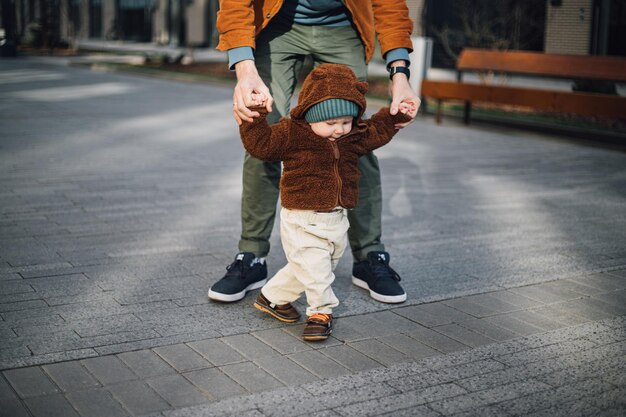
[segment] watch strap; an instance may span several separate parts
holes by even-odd
[[[392,79],[394,75],[398,73],[402,73],[406,75],[408,80],[410,77],[410,71],[408,67],[398,66],[393,66],[389,68],[389,74],[390,72],[389,78]]]

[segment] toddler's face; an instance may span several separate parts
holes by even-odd
[[[333,141],[348,133],[352,130],[353,118],[354,117],[348,116],[338,118],[310,123],[311,128],[315,134],[323,138]]]

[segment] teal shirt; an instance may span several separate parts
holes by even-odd
[[[285,0],[279,12],[275,18],[281,21],[288,23],[293,22],[304,25],[338,26],[347,26],[351,25],[352,21],[349,11],[341,0]]]

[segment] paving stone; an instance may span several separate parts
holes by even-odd
[[[581,380],[593,378],[600,379],[608,383],[613,382],[608,380],[604,374],[608,370],[600,368],[603,371],[599,371],[596,369],[590,369],[590,365],[586,364],[588,366],[577,366],[542,375],[536,377],[536,379],[555,388],[559,388],[565,385],[576,383]],[[598,366],[594,362],[592,366]]]
[[[428,404],[428,407],[444,415],[453,415],[467,410],[480,408],[485,405],[484,399],[483,401],[478,392],[462,395],[447,399],[432,402]]]
[[[314,412],[311,415],[310,413],[310,417],[341,417],[339,414],[331,410],[322,410],[324,411]]]
[[[165,410],[170,408],[167,402],[161,397],[143,381],[127,381],[112,385],[107,387],[116,400],[120,402],[132,415],[142,415],[159,411]]]
[[[0,401],[3,400],[16,400],[17,396],[14,391],[9,384],[5,379],[5,378],[0,376]]]
[[[381,366],[380,363],[364,355],[358,351],[346,345],[340,346],[332,346],[322,350],[320,352],[352,371],[361,371]]]
[[[448,353],[468,349],[468,345],[459,342],[433,330],[423,327],[424,328],[419,328],[407,334],[416,340],[437,350],[444,353]]]
[[[250,392],[257,392],[282,387],[282,383],[252,362],[245,362],[236,364],[226,365],[219,368],[223,372]]]
[[[296,363],[288,360],[284,357],[271,357],[263,357],[257,358],[254,362],[274,377],[285,385],[290,386],[296,386],[308,382],[319,380],[315,375],[303,367]],[[306,353],[314,353],[314,351],[309,351]]]
[[[356,416],[354,417],[376,415],[384,413],[392,412],[396,410],[419,405],[445,398],[457,396],[465,393],[465,390],[453,384],[446,384],[419,390],[406,392],[394,395],[390,395],[351,405],[337,408],[336,410],[343,416]]]
[[[2,295],[11,294],[27,293],[34,292],[34,288],[26,282],[20,281],[2,281]]]
[[[596,381],[591,380],[587,381],[582,381],[578,384],[570,385],[555,389],[540,391],[496,405],[498,409],[502,409],[504,413],[516,415],[525,414],[552,407],[558,404],[562,404],[575,401],[580,398],[586,395],[592,395],[606,390],[607,385],[598,384]]]
[[[518,334],[504,328],[495,325],[485,320],[481,319],[472,319],[460,323],[460,326],[464,327],[474,332],[479,333],[486,336],[490,339],[494,340],[499,341],[509,340],[520,336]]]
[[[595,298],[605,303],[613,305],[611,306],[620,307],[626,305],[626,290],[617,290],[619,291],[605,292],[596,294],[591,298]]]
[[[31,415],[24,406],[20,400],[9,398],[2,398],[0,401],[0,417],[30,417]]]
[[[174,345],[155,348],[154,351],[179,372],[184,372],[196,369],[210,367],[213,365],[185,344],[177,344],[179,345]]]
[[[277,329],[270,329],[252,333],[252,335],[259,339],[264,343],[270,346],[281,354],[285,355],[302,351],[311,350],[311,347],[305,343],[279,328]]]
[[[571,300],[581,297],[580,293],[575,293],[568,290],[547,286],[549,285],[533,285],[524,287],[510,289],[511,292],[548,304]]]
[[[581,295],[585,295],[589,296],[603,292],[603,290],[595,287],[588,286],[572,280],[567,279],[565,280],[561,280],[555,281],[550,283],[552,286],[565,289],[574,292],[580,293]]]
[[[572,278],[571,280],[578,283],[589,286],[597,288],[605,291],[609,291],[618,290],[626,288],[626,284],[621,276],[618,276],[618,271],[613,271],[608,274],[600,273],[602,274],[594,274],[583,277]]]
[[[117,356],[104,356],[82,360],[81,362],[89,372],[95,376],[101,384],[106,385],[124,381],[136,379],[137,377]]]
[[[320,378],[328,378],[351,373],[348,369],[318,351],[307,351],[305,352],[300,352],[286,356],[290,359]]]
[[[375,339],[368,339],[370,340],[359,341],[350,343],[349,346],[353,348],[378,362],[386,366],[396,363],[405,362],[410,360],[410,357],[402,352],[395,349]]]
[[[414,360],[441,354],[441,353],[403,334],[397,334],[399,335],[388,336],[378,339],[385,344],[403,353]]]
[[[562,404],[558,406],[536,411],[526,415],[526,416],[539,417],[583,417],[600,416],[607,417],[609,414],[589,405],[576,402],[569,404]]]
[[[545,305],[539,301],[514,293],[508,290],[504,290],[502,291],[498,291],[487,293],[490,298],[494,298],[517,307],[520,309],[526,309],[540,306]]]
[[[588,322],[591,320],[572,313],[572,309],[568,308],[567,309],[561,308],[561,304],[554,304],[547,306],[530,310],[545,317],[548,317],[561,323],[565,325],[577,325]]]
[[[387,381],[388,384],[401,391],[405,392],[413,390],[420,387],[433,386],[451,382],[454,382],[475,376],[491,373],[502,370],[505,365],[493,360],[489,359],[448,367],[442,367],[432,370],[425,370],[412,376],[402,377],[392,380]]]
[[[545,330],[553,330],[565,327],[563,324],[544,315],[539,314],[535,311],[531,311],[518,311],[513,313],[509,316],[527,323],[531,325],[539,328]]]
[[[135,316],[132,314],[124,314],[107,317],[107,322],[103,322],[102,318],[95,318],[72,322],[71,326],[74,331],[82,337],[92,337],[116,333],[120,332],[120,328],[122,328],[126,331],[138,331],[145,330],[146,325]]]
[[[450,324],[432,328],[434,330],[471,347],[476,347],[493,343],[495,339],[492,339],[483,334],[478,333],[457,324]]]
[[[252,360],[265,356],[277,356],[278,352],[268,345],[249,334],[243,334],[239,335],[226,337],[221,340],[237,351],[247,359]]]
[[[98,382],[84,369],[78,360],[74,362],[67,362],[48,365],[43,366],[42,368],[63,391],[72,391],[88,389],[92,389],[99,386]]]
[[[215,339],[213,338],[195,342],[188,343],[188,346],[195,350],[212,363],[213,365],[218,366],[245,361],[245,358],[237,351],[225,343],[220,339]]]
[[[27,293],[7,294],[0,294],[0,303],[3,304],[13,303],[27,301],[37,300],[41,298],[36,292],[25,292]],[[10,312],[10,309],[5,310]]]
[[[613,270],[607,273],[610,275],[613,275],[622,278],[626,278],[626,269],[619,269],[617,270]]]
[[[496,387],[481,391],[478,392],[479,395],[486,403],[491,404],[497,403],[531,394],[537,392],[541,392],[551,388],[549,385],[529,378],[523,381],[519,381],[506,385]]]
[[[173,407],[184,407],[204,403],[208,401],[199,390],[186,379],[183,376],[175,374],[176,375],[167,375],[146,380],[147,384],[153,389]]]
[[[621,315],[626,315],[626,300],[623,296],[624,292],[623,290],[621,295],[618,291],[613,293],[616,297],[613,303],[609,303],[605,302],[602,296],[598,295],[594,296],[581,300],[581,302],[585,303],[599,310],[604,311],[608,313],[610,317]]]
[[[589,299],[578,299],[558,304],[559,308],[564,310],[573,312],[578,316],[595,321],[608,318],[611,318],[618,315],[608,309],[598,307],[595,303],[589,302]]]
[[[602,392],[594,395],[583,397],[583,400],[593,406],[603,410],[608,410],[617,411],[623,413],[626,409],[626,400],[624,396],[625,391],[623,386],[611,390]]]
[[[2,359],[0,356],[0,369],[7,369],[13,366],[20,367],[24,367],[48,363],[52,363],[87,358],[97,356],[97,352],[91,349],[78,349],[76,350],[72,350],[47,354],[36,356],[29,355],[25,356],[18,356],[7,359]]]
[[[11,312],[20,311],[39,308],[45,308],[49,305],[43,300],[37,299],[39,300],[33,300],[14,302],[0,304],[0,312]]]
[[[80,416],[64,396],[60,394],[30,398],[25,401],[28,408],[34,417],[55,416],[72,417],[76,417]]]
[[[441,302],[433,303],[407,307],[396,309],[395,312],[400,315],[425,326],[429,327],[459,322],[473,318],[473,316],[453,308]]]
[[[508,414],[504,413],[501,409],[497,409],[495,405],[493,406],[487,406],[470,409],[470,410],[452,414],[451,417],[473,417],[477,416],[486,417],[513,417],[513,415]],[[437,413],[438,416],[442,414]]]
[[[365,319],[370,319],[374,320],[376,328],[374,334],[380,333],[379,323],[385,330],[385,332],[390,332],[393,334],[409,332],[420,326],[399,314],[396,314],[397,310],[392,311],[382,311],[367,315],[363,315]]]
[[[519,303],[513,303],[504,300],[500,297],[494,296],[492,291],[492,293],[488,293],[472,295],[462,298],[474,304],[481,306],[486,309],[490,310],[494,313],[505,313],[515,311],[520,309]]]
[[[369,317],[358,315],[346,317],[342,317],[334,321],[333,326],[333,337],[344,343],[359,340],[364,340],[373,337],[371,329],[375,327],[377,332],[374,336],[383,336],[389,334],[393,334],[394,332],[385,328],[382,323],[375,320],[370,313]]]
[[[595,346],[592,342],[580,339],[572,341],[569,341],[520,352],[496,357],[498,361],[510,366],[518,366],[541,360],[578,352],[589,349]]]
[[[96,390],[82,391],[74,392],[67,394],[67,398],[70,403],[78,412],[82,416],[105,417],[126,417],[131,415],[123,409],[119,402],[114,399],[109,392],[101,389]]]
[[[513,313],[505,314],[489,317],[483,320],[487,321],[487,322],[506,329],[520,335],[529,335],[537,333],[543,331],[543,329],[526,322],[517,318],[520,312],[515,312]]]
[[[382,414],[381,413],[380,417],[413,417],[417,416],[424,417],[438,417],[442,415],[425,406],[417,406],[399,410],[395,410],[391,412]],[[483,417],[485,415],[480,415]]]
[[[335,320],[333,324],[333,336],[324,342],[326,343],[330,340],[334,343],[337,341],[344,343],[351,342],[357,340],[369,339],[371,336],[367,334],[367,330],[359,323],[354,323],[350,317],[346,317],[341,320]],[[302,335],[302,330],[300,330],[298,334]],[[297,326],[293,326],[294,331]]]
[[[143,351],[130,352],[119,354],[118,358],[124,362],[131,370],[141,378],[148,378],[175,372],[173,368],[169,366],[166,362],[153,352],[149,350],[141,350]]]
[[[204,393],[205,397],[218,400],[230,397],[237,396],[244,394],[246,391],[243,387],[225,374],[218,368],[210,368],[188,372],[183,374],[188,380]]]
[[[30,367],[3,371],[4,375],[13,388],[21,398],[26,398],[36,396],[55,394],[60,392],[59,388],[45,375],[39,367]]]
[[[322,400],[317,394],[307,395],[297,395],[284,401],[265,401],[259,404],[259,409],[264,413],[271,416],[286,415],[294,416],[303,415],[309,415],[312,410],[318,410],[321,408],[334,409],[343,415],[340,405],[354,404],[369,400],[373,398],[385,398],[398,393],[394,390],[385,384],[372,383],[349,391],[338,391],[327,393]]]

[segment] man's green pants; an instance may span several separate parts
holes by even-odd
[[[287,116],[299,73],[307,56],[311,56],[315,65],[326,63],[345,64],[352,69],[360,80],[365,80],[367,75],[363,44],[354,27],[305,26],[296,24],[283,25],[271,22],[263,31],[257,40],[255,55],[255,63],[261,77],[270,90],[274,100],[274,107],[268,118],[269,123],[276,123],[280,117]],[[275,219],[281,171],[281,162],[263,162],[246,153],[243,166],[242,223],[242,234],[238,249],[243,252],[252,252],[259,257],[267,256],[270,249],[269,241]],[[360,158],[359,167],[361,173],[359,185],[359,200],[356,208],[349,211],[349,241],[355,261],[365,260],[369,251],[384,251],[381,241],[381,222],[382,200],[380,173],[377,158],[371,153]]]

